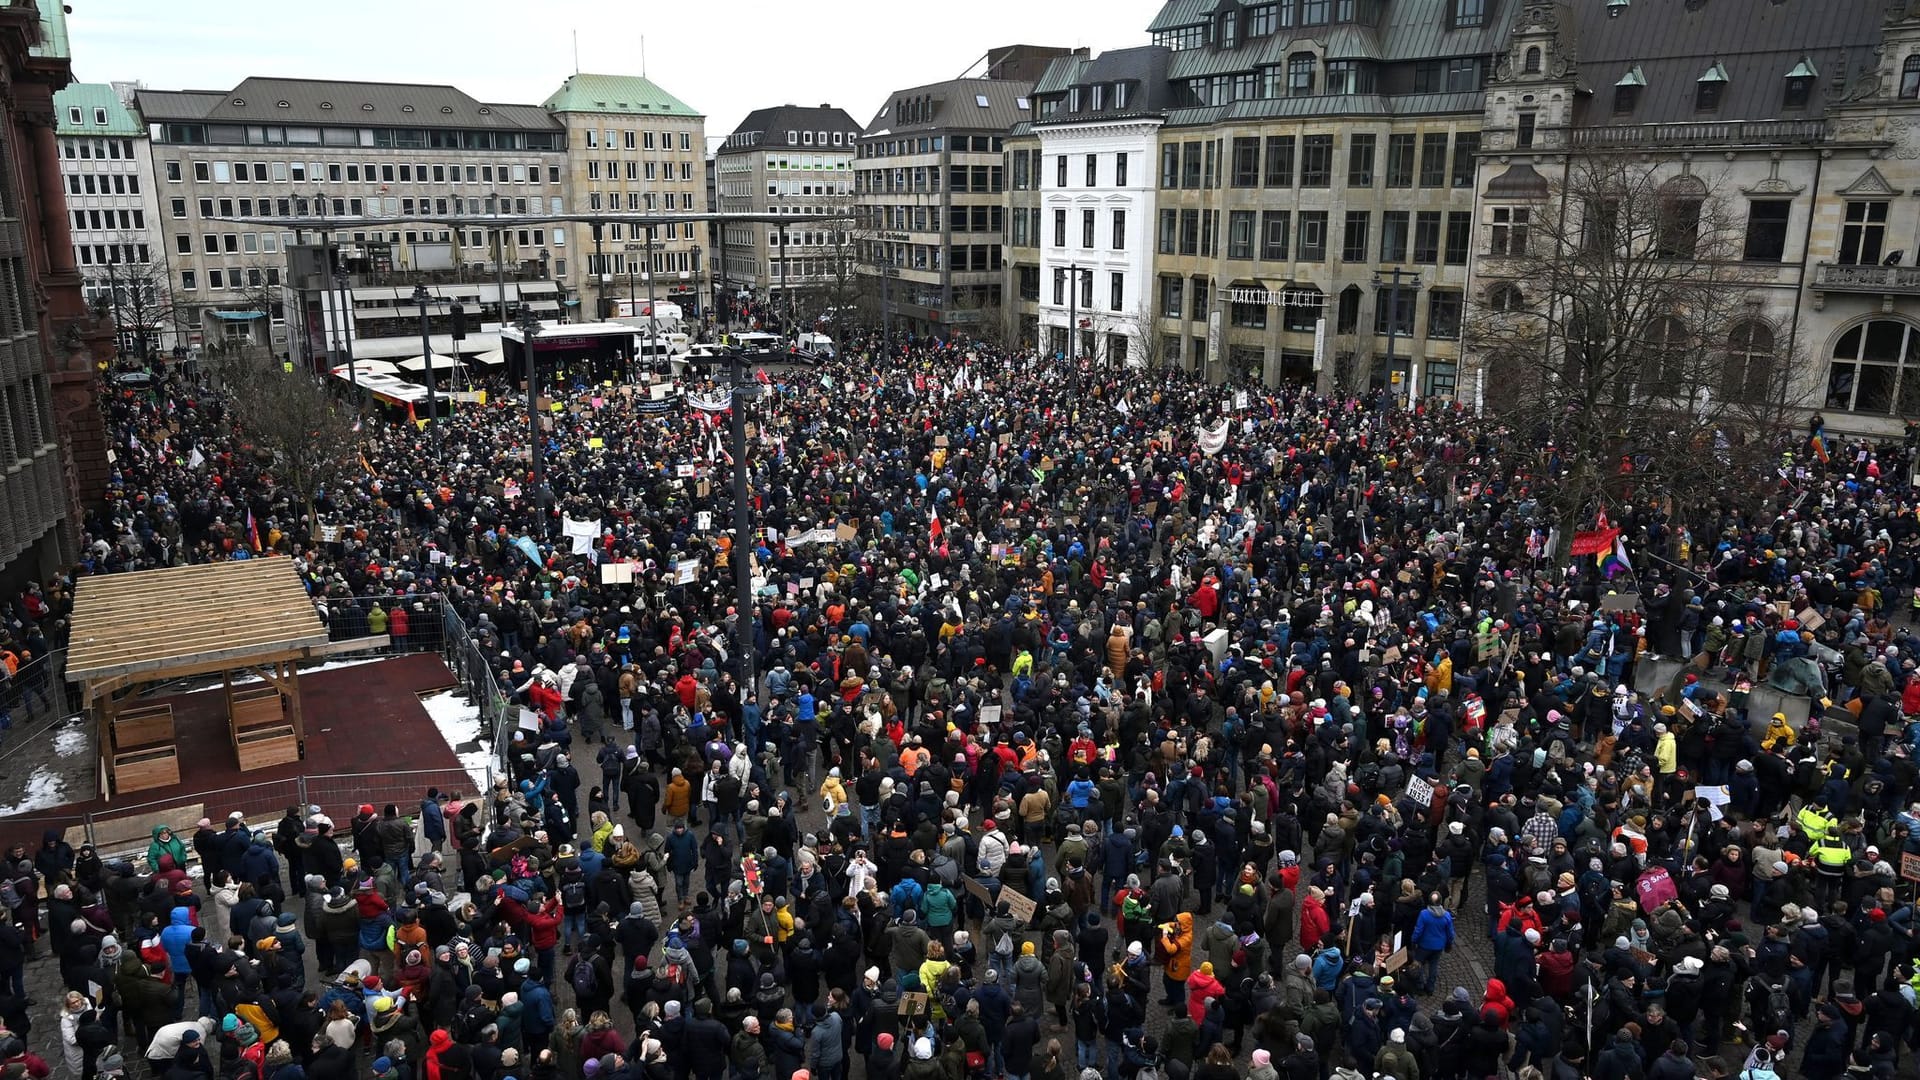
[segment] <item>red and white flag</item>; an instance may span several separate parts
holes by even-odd
[[[929,529],[930,544],[937,544],[941,539],[944,529],[936,506],[932,511]]]

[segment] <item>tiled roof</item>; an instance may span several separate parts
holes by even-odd
[[[485,104],[454,87],[445,85],[335,81],[255,76],[246,79],[230,91],[136,91],[136,104],[146,121],[222,123],[278,123],[338,126],[556,130],[557,123],[534,105]]]

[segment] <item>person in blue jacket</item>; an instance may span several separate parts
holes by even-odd
[[[1443,905],[1440,893],[1429,893],[1428,904],[1417,917],[1411,942],[1415,958],[1422,961],[1424,978],[1421,993],[1430,994],[1435,990],[1441,954],[1451,949],[1454,943],[1455,931],[1453,916]]]
[[[196,928],[193,923],[193,912],[189,907],[177,906],[171,909],[169,925],[161,930],[161,942],[168,956],[169,962],[175,977],[176,998],[184,1004],[185,985],[190,975],[190,968],[186,953],[186,949]]]

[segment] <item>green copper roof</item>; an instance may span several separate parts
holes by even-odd
[[[71,52],[63,0],[38,0],[37,7],[39,14],[41,42],[30,48],[30,54],[37,57],[70,58]]]
[[[105,83],[72,83],[54,94],[57,133],[63,135],[146,136],[146,127],[122,102],[112,86]],[[105,110],[106,124],[96,123],[96,110]],[[76,123],[73,119],[73,109],[79,109],[80,120]]]
[[[645,77],[577,73],[568,77],[560,89],[543,103],[545,109],[554,113],[578,112],[638,116],[664,116],[697,117],[703,115]]]

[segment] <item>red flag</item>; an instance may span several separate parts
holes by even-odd
[[[932,512],[929,529],[930,542],[937,543],[940,539],[944,530],[936,506]]]

